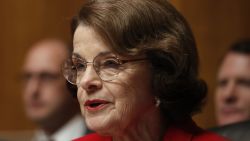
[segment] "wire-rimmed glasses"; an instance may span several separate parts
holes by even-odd
[[[97,55],[93,60],[93,62],[88,62],[84,59],[82,59],[79,55],[75,54],[73,54],[72,58],[69,59],[65,61],[65,62],[62,66],[62,72],[67,81],[68,81],[72,84],[77,85],[80,83],[81,79],[84,75],[88,64],[92,64],[94,69],[100,78],[104,81],[110,81],[114,80],[123,69],[123,64],[130,62],[133,62],[146,60],[146,58],[135,59],[127,60],[123,60],[118,58],[117,56],[110,53],[104,53]]]

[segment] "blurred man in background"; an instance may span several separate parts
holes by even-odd
[[[63,77],[60,72],[61,64],[69,57],[70,53],[70,48],[66,44],[59,40],[55,39],[45,39],[40,41],[32,46],[28,53],[23,67],[22,78],[24,86],[23,93],[23,97],[25,108],[26,113],[28,118],[37,124],[39,128],[36,132],[33,139],[35,141],[68,141],[79,137],[83,135],[87,132],[83,119],[79,113],[79,106],[76,100],[71,95],[77,91],[71,90],[67,87],[66,81]]]
[[[235,44],[228,50],[223,59],[219,70],[217,79],[218,83],[217,87],[215,100],[216,106],[216,116],[219,127],[220,126],[226,125],[247,120],[250,120],[250,40],[245,40],[247,41],[242,41]]]

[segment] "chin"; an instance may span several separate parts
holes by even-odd
[[[44,116],[40,113],[36,113],[32,112],[34,113],[28,113],[27,116],[28,118],[35,121],[39,121],[39,120],[43,119]]]
[[[40,124],[44,123],[45,119],[43,116],[36,116],[32,115],[34,116],[29,116],[29,119],[38,124]]]
[[[90,129],[102,135],[111,135],[115,132],[117,132],[119,125],[114,119],[115,118],[109,117],[104,117],[100,115],[99,116],[87,117],[89,116],[85,117],[85,119],[86,123],[89,129]]]
[[[27,117],[33,121],[40,124],[41,123],[43,123],[49,120],[50,114],[47,112],[42,111],[36,112],[32,111],[32,112],[27,113]]]
[[[103,121],[90,119],[86,119],[86,123],[89,129],[90,129],[101,134],[107,134],[112,127],[111,128],[110,123]]]
[[[235,116],[229,117],[225,117],[225,118],[220,120],[220,125],[227,125],[235,123],[240,122],[247,120],[248,120],[248,118],[244,116],[237,115]]]

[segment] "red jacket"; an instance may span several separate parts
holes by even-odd
[[[163,141],[230,141],[212,132],[203,130],[197,126],[196,125],[192,120],[191,122],[190,122],[183,124],[173,125],[168,128],[164,136],[164,137]],[[93,133],[80,138],[73,140],[76,141],[112,141],[112,137],[104,136],[99,135],[95,133]]]

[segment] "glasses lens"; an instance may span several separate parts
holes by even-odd
[[[107,55],[102,55],[96,56],[93,62],[93,67],[94,67],[96,72],[103,81],[110,81],[115,80],[121,70],[122,69],[120,60],[114,55],[109,55],[111,54]],[[90,62],[84,63],[80,60],[73,57],[72,59],[69,59],[63,64],[62,69],[63,74],[66,79],[72,84],[77,85],[80,81],[82,76],[83,76],[87,66],[87,63],[91,63]]]
[[[63,64],[62,69],[63,74],[67,81],[68,81],[72,84],[76,85],[77,75],[77,70],[75,66],[74,68],[74,66],[71,59],[69,59]]]
[[[94,61],[94,66],[96,70],[96,71],[102,80],[106,81],[110,81],[116,78],[118,74],[120,71],[121,64],[119,60],[120,59],[118,59],[114,56],[109,56],[111,55],[107,56],[108,55],[104,56],[97,56]]]

